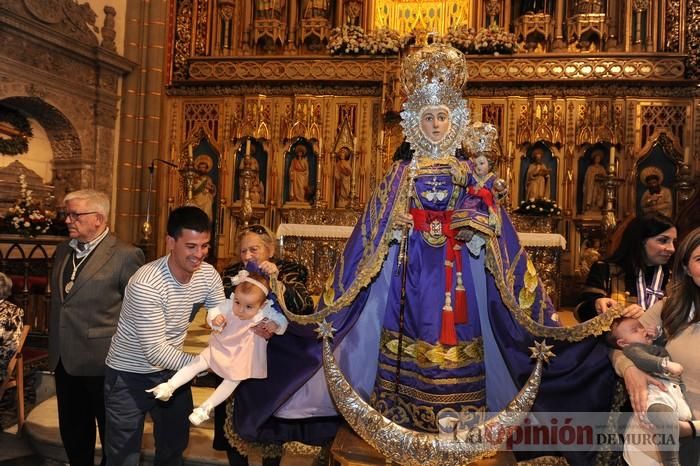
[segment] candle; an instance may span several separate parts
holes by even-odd
[[[510,141],[508,143],[508,149],[507,156],[510,157],[512,156],[513,143],[514,142]]]
[[[189,156],[190,160],[193,160],[193,146],[191,143],[188,147]]]
[[[357,137],[354,137],[353,140],[353,152],[356,153],[357,151]]]
[[[684,161],[687,165],[689,163],[690,159],[690,148],[686,147],[684,150]]]
[[[609,163],[611,173],[615,170],[615,147],[613,144],[610,148]]]
[[[245,155],[248,156],[250,155],[250,140],[248,139],[246,139],[245,151]]]
[[[383,146],[384,136],[384,130],[381,130],[379,134],[379,146]]]

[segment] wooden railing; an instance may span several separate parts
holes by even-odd
[[[53,265],[53,260],[57,244],[64,241],[67,237],[58,236],[42,235],[35,238],[26,238],[20,235],[0,234],[0,271],[6,274],[13,282],[13,291],[11,300],[24,309],[25,313],[24,321],[32,326],[33,332],[44,335],[48,335],[48,320],[50,309],[50,302],[51,288],[49,279]]]

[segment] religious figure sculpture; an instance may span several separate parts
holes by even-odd
[[[305,146],[300,144],[295,147],[295,157],[291,160],[289,168],[289,200],[293,202],[307,202],[307,197],[309,193],[309,165],[307,155],[307,150]]]
[[[262,20],[266,20],[275,19],[280,20],[282,17],[282,12],[285,5],[285,0],[257,0],[255,3],[255,19]]]
[[[597,181],[597,177],[606,175],[606,169],[601,163],[604,154],[599,150],[595,150],[591,156],[592,163],[588,167],[585,174],[583,188],[583,209],[584,213],[597,212],[601,212],[605,199],[605,195],[604,188],[601,182]]]
[[[264,186],[262,182],[259,178],[256,177],[252,179],[251,185],[249,189],[249,194],[250,200],[252,204],[259,204],[264,203]]]
[[[542,158],[544,154],[542,148],[537,148],[531,153],[532,161],[527,170],[525,184],[526,182],[526,199],[544,199],[548,198],[549,188],[550,169],[543,163]]]
[[[212,168],[209,157],[200,158],[196,164],[198,175],[193,185],[192,194],[192,200],[194,204],[205,212],[213,221],[213,206],[216,193],[216,186],[209,175]]]
[[[261,202],[264,197],[264,185],[260,178],[260,170],[259,163],[256,158],[247,153],[241,159],[239,166],[239,179],[238,183],[239,187],[239,198],[244,200],[245,194],[245,185],[246,179],[249,183],[248,190],[251,201],[253,204]]]
[[[347,207],[350,202],[351,196],[352,166],[350,160],[352,155],[350,151],[347,147],[342,147],[339,151],[334,175],[335,181],[335,203],[336,207],[341,208]]]
[[[673,214],[673,197],[670,189],[662,185],[663,177],[661,170],[656,167],[647,167],[640,173],[640,178],[648,189],[642,195],[640,203],[641,210],[643,214],[658,212],[668,217],[672,218]]]
[[[303,19],[322,18],[327,18],[328,16],[329,3],[328,0],[307,0],[304,7],[303,12]]]

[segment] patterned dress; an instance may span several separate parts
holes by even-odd
[[[0,303],[0,381],[4,380],[6,376],[7,366],[11,358],[15,353],[17,349],[22,331],[23,323],[23,309],[3,299]]]

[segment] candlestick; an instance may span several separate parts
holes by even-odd
[[[615,171],[615,147],[614,145],[610,147],[609,164],[610,171],[613,172]]]

